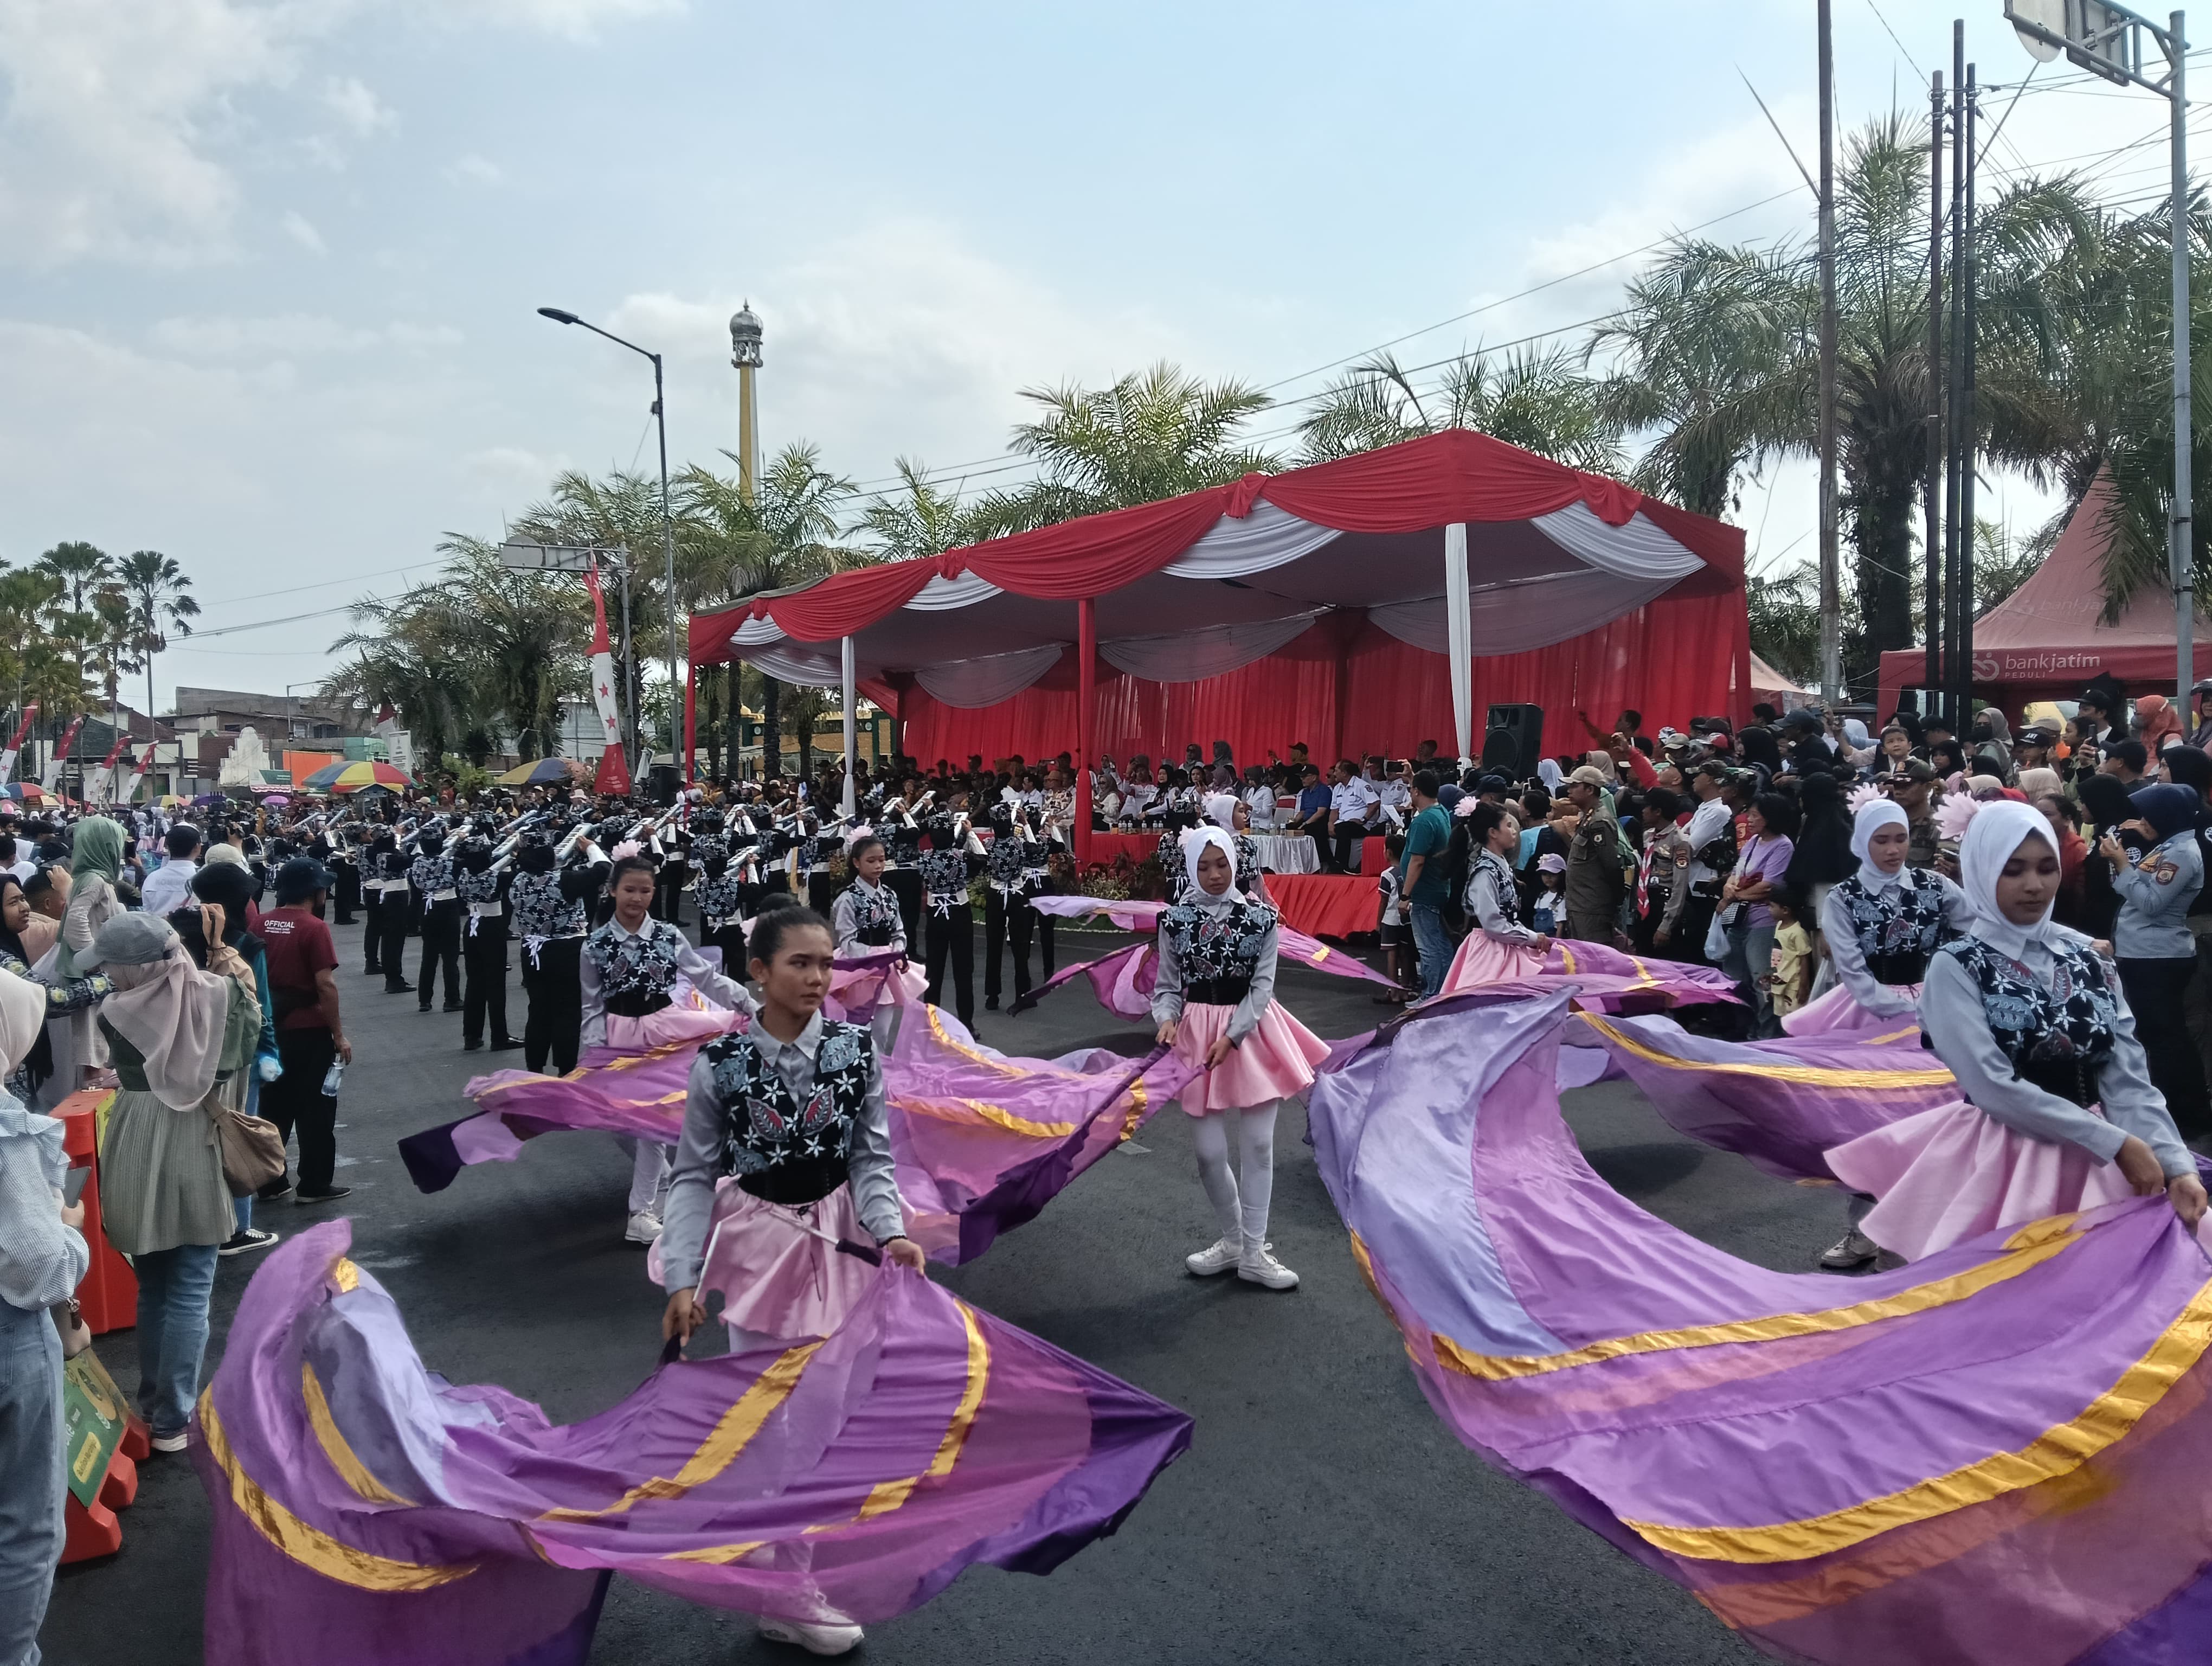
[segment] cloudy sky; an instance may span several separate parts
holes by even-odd
[[[811,439],[836,470],[875,486],[902,454],[995,485],[1022,386],[1103,380],[1162,357],[1297,399],[1380,343],[1416,364],[1602,316],[1640,252],[1681,228],[1761,240],[1808,232],[1811,198],[1746,81],[1812,165],[1814,57],[1810,0],[1337,4],[894,5],[854,0],[777,7],[715,0],[0,0],[0,560],[22,564],[61,538],[168,551],[195,577],[207,635],[160,660],[159,701],[179,682],[276,690],[324,673],[345,602],[430,575],[441,532],[497,533],[560,470],[650,464],[644,362],[533,313],[565,306],[667,354],[672,459],[714,461],[737,430],[726,319],[747,297],[765,322],[764,445]],[[2062,64],[2043,69],[2004,121],[1991,167],[2085,167],[2118,198],[2162,189],[2164,102],[2084,81]],[[1835,0],[1841,119],[1924,107],[1927,70],[1948,63],[1952,4]],[[1810,552],[1811,474],[1784,468],[1748,494],[1743,516],[1759,560]],[[1968,40],[1984,81],[2017,84],[2032,65],[1990,0],[1976,0]],[[2000,478],[1992,511],[2033,525],[2045,500]],[[1261,429],[1287,433],[1294,402]]]

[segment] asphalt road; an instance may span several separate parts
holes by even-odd
[[[1363,1287],[1295,1115],[1279,1132],[1272,1239],[1304,1283],[1294,1294],[1187,1276],[1180,1258],[1215,1237],[1180,1114],[1163,1115],[975,1264],[942,1276],[962,1297],[1188,1410],[1196,1438],[1115,1536],[1091,1547],[1047,1579],[974,1569],[919,1613],[872,1629],[861,1657],[911,1666],[1018,1666],[1112,1661],[1118,1666],[1343,1666],[1343,1663],[1601,1663],[1694,1666],[1756,1657],[1689,1596],[1630,1561],[1462,1448],[1426,1407],[1391,1327]],[[358,927],[338,931],[347,1026],[357,1050],[341,1104],[339,1144],[357,1260],[392,1291],[426,1365],[455,1382],[494,1381],[572,1420],[622,1398],[653,1365],[660,1300],[622,1233],[629,1164],[607,1135],[543,1137],[514,1163],[478,1165],[434,1197],[416,1192],[394,1149],[398,1137],[460,1114],[460,1085],[490,1061],[520,1066],[520,1055],[464,1054],[458,1016],[428,1015],[361,974]],[[1690,1233],[1760,1265],[1798,1269],[1842,1230],[1838,1195],[1786,1186],[1672,1134],[1625,1083],[1569,1094],[1566,1113],[1593,1164],[1626,1195]],[[61,1572],[42,1643],[56,1666],[181,1666],[199,1660],[208,1506],[182,1456],[149,1462],[118,1557]],[[617,1578],[599,1629],[594,1663],[805,1658],[756,1639],[749,1617],[698,1608]],[[980,1013],[980,1038],[1006,1052],[1044,1056],[1098,1043],[1136,1049],[1137,1031],[1100,1008],[1079,978],[1020,1019]],[[1322,1037],[1352,1035],[1376,1022],[1367,986],[1289,968],[1278,993]],[[222,1264],[208,1371],[256,1258]],[[101,1338],[100,1353],[126,1391],[137,1379],[131,1332]],[[1062,932],[1062,960],[1106,952],[1119,936]],[[257,1223],[283,1231],[309,1215],[283,1205]]]

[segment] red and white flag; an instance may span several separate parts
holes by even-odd
[[[155,743],[149,742],[143,755],[137,760],[117,801],[120,805],[128,806],[133,800],[154,757]]]
[[[115,766],[127,742],[127,733],[118,731],[110,752],[102,763],[84,782],[83,800],[88,806],[100,806],[110,802],[109,790],[115,778]]]
[[[73,720],[55,747],[46,766],[41,782],[43,788],[50,794],[58,792],[62,771],[74,742],[85,719],[81,714]]]
[[[19,728],[4,750],[0,751],[0,787],[12,781],[16,762],[39,709],[38,702],[33,702],[26,705]]]
[[[589,662],[593,698],[602,724],[604,745],[595,786],[599,792],[628,795],[632,787],[622,750],[621,730],[615,696],[616,679],[603,595],[594,562],[585,573],[594,610],[594,628]]]

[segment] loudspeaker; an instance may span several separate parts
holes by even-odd
[[[673,805],[683,790],[682,770],[675,763],[655,763],[651,766],[648,778],[647,794],[655,804],[665,808]]]
[[[1520,781],[1534,776],[1542,754],[1543,709],[1533,704],[1492,704],[1488,708],[1481,763],[1486,771],[1496,767]]]

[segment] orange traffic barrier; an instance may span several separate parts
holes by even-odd
[[[86,1211],[83,1231],[92,1253],[90,1267],[76,1293],[84,1320],[94,1335],[135,1327],[137,1285],[129,1262],[110,1244],[102,1228],[98,1169],[98,1125],[100,1110],[112,1097],[113,1090],[83,1089],[65,1097],[52,1113],[65,1125],[65,1147],[72,1167],[93,1170],[81,1196]]]

